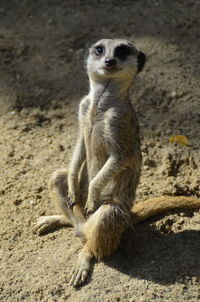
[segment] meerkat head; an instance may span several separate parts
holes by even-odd
[[[143,69],[145,62],[145,55],[140,51],[135,48],[131,43],[126,40],[114,39],[102,39],[91,46],[89,50],[89,55],[88,55],[86,64],[89,77],[95,78],[97,79],[101,78],[105,79],[116,78],[118,79],[123,78],[132,78]]]

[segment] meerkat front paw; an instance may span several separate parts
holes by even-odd
[[[69,190],[68,195],[68,199],[67,203],[70,209],[74,209],[72,208],[79,203],[79,198],[78,193],[73,191]]]
[[[90,183],[88,195],[84,210],[85,210],[86,215],[89,215],[95,212],[95,211],[98,207],[99,201],[99,191],[91,184],[93,183]]]
[[[68,195],[68,202],[67,202],[70,209],[73,209],[74,206],[77,205],[77,201],[75,197],[73,195],[69,194]]]
[[[88,199],[85,206],[84,210],[85,210],[86,215],[90,215],[90,214],[94,213],[97,208],[97,203],[96,201],[92,199]]]

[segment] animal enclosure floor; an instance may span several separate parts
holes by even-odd
[[[111,38],[124,37],[134,42],[147,56],[147,63],[144,70],[135,81],[131,90],[131,98],[139,119],[141,133],[143,160],[142,177],[137,193],[137,202],[151,197],[165,194],[172,195],[200,196],[199,148],[200,102],[199,72],[200,56],[199,47],[200,25],[200,2],[192,0],[188,1],[131,1],[98,1],[46,0],[28,1],[0,0],[0,190],[0,301],[7,302],[54,302],[61,301],[78,302],[135,302],[168,301],[173,302],[200,301],[200,211],[176,211],[160,215],[127,231],[122,240],[119,249],[103,262],[95,263],[93,274],[86,285],[77,290],[68,285],[69,273],[81,248],[81,244],[71,228],[63,228],[42,236],[33,232],[33,224],[42,215],[48,215],[56,213],[49,197],[48,186],[49,177],[54,170],[68,166],[77,135],[77,110],[80,99],[88,90],[88,82],[84,66],[85,51],[90,44],[101,38]],[[185,135],[189,141],[189,146],[169,142],[169,138],[174,135]]]

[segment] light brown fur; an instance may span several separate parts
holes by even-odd
[[[90,82],[90,93],[80,102],[79,115],[79,136],[68,172],[64,170],[60,170],[54,173],[50,182],[50,189],[58,207],[64,215],[48,216],[40,218],[36,225],[41,233],[52,227],[63,225],[71,225],[75,227],[77,236],[81,237],[84,243],[84,247],[78,257],[77,263],[71,272],[70,283],[74,286],[82,285],[86,280],[91,267],[91,261],[93,257],[101,259],[116,249],[123,233],[131,221],[138,223],[154,215],[173,208],[200,208],[200,203],[198,199],[190,197],[175,197],[165,196],[153,199],[134,205],[135,192],[139,181],[142,160],[140,148],[139,129],[136,115],[129,99],[129,89],[135,76],[142,70],[145,60],[145,56],[126,40],[101,40],[90,48],[87,60],[87,70]]]

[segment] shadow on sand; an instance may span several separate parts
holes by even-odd
[[[178,282],[185,284],[192,277],[200,278],[200,259],[199,255],[200,245],[200,231],[192,230],[186,230],[179,233],[163,234],[158,231],[147,223],[135,226],[135,229],[128,230],[121,242],[120,248],[110,257],[106,259],[105,264],[114,268],[125,274],[135,278],[151,281],[161,284],[172,284]]]

